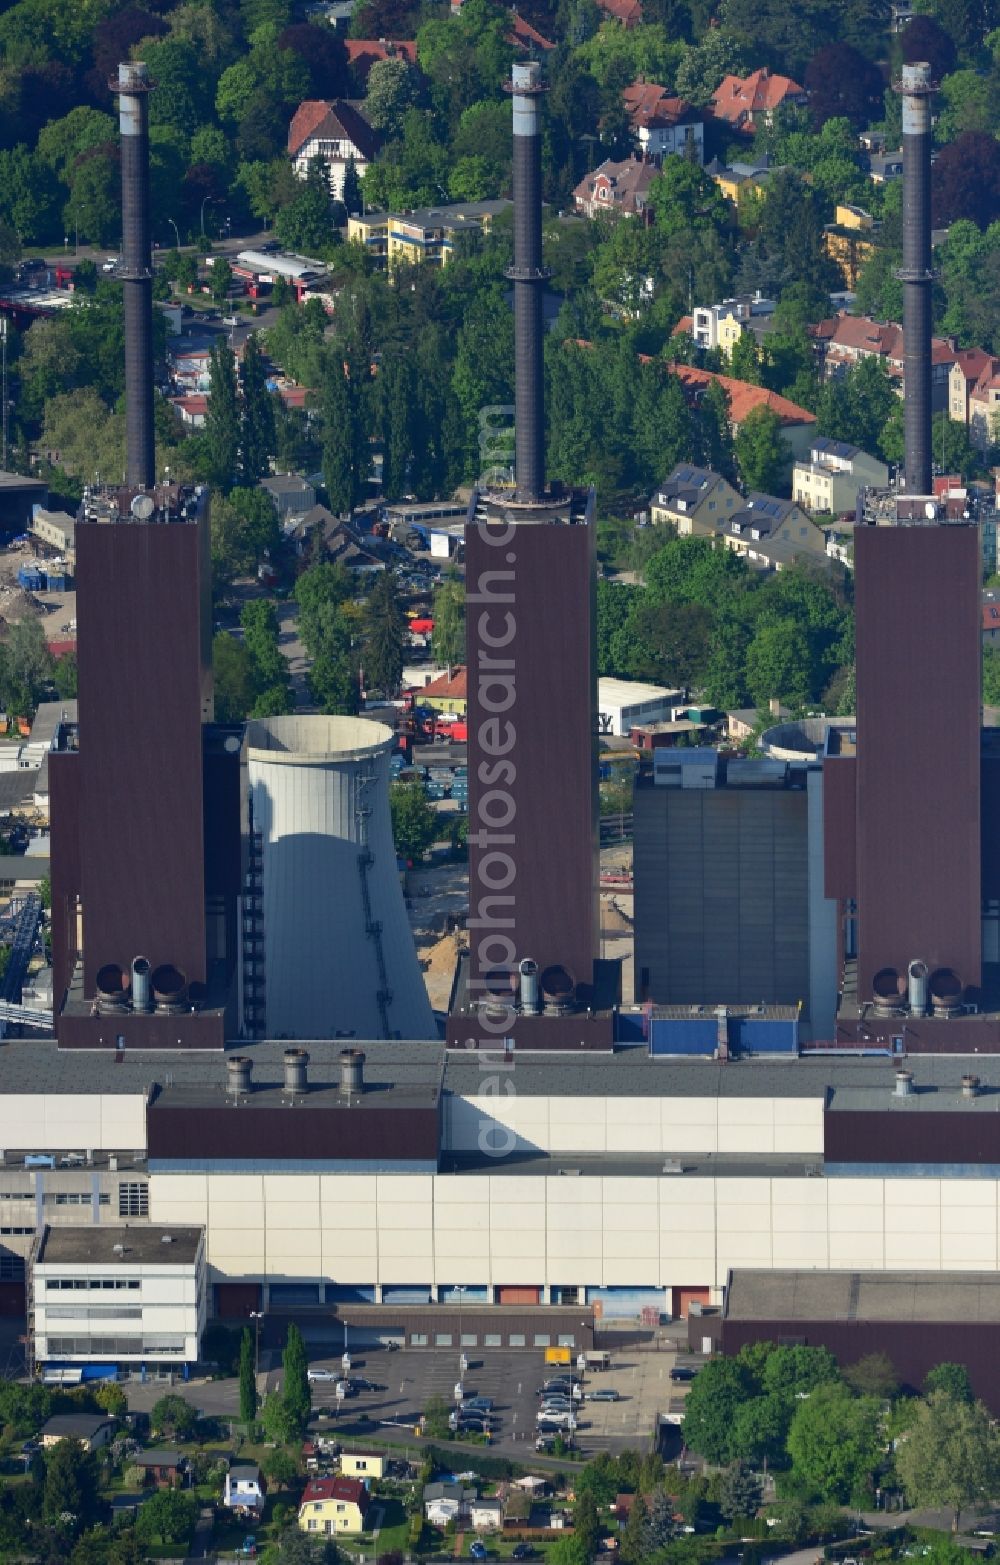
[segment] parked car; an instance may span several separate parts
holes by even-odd
[[[119,263],[119,258],[116,256],[110,256],[102,264],[102,272],[108,274],[113,273],[116,269]]]
[[[307,1372],[307,1379],[311,1382],[333,1382],[337,1381],[339,1377],[338,1372],[330,1369],[317,1367],[315,1368],[309,1368]]]
[[[478,1395],[466,1400],[463,1405],[465,1409],[470,1410],[478,1409],[483,1411],[490,1412],[494,1407],[494,1403],[493,1399],[485,1396]]]
[[[481,1561],[488,1559],[488,1551],[485,1545],[479,1540],[474,1540],[470,1546],[469,1554],[470,1558]]]
[[[670,1372],[670,1379],[675,1382],[688,1382],[693,1380],[697,1372],[695,1368],[687,1365],[675,1365]]]
[[[512,1558],[516,1560],[527,1560],[535,1558],[535,1551],[529,1544],[521,1542],[515,1545],[512,1554]]]
[[[601,1387],[588,1393],[587,1400],[594,1402],[617,1402],[619,1399],[619,1394],[616,1389],[611,1388]]]

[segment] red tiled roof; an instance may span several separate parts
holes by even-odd
[[[666,89],[659,84],[636,81],[624,89],[623,96],[626,112],[633,127],[677,124],[697,113],[692,104],[683,98],[669,95]]]
[[[580,182],[574,191],[574,198],[579,205],[592,204],[600,210],[634,212],[640,211],[658,169],[651,163],[635,157],[618,162],[607,160]],[[598,193],[602,187],[608,190],[608,195],[602,198]]]
[[[982,631],[1000,632],[1000,603],[984,603],[982,607]]]
[[[790,78],[780,75],[772,75],[767,68],[760,68],[744,78],[733,75],[726,76],[711,98],[714,115],[734,124],[743,117],[752,118],[755,113],[770,112],[790,97],[803,96],[804,89]]]
[[[536,46],[550,51],[555,46],[552,41],[544,37],[513,8],[512,13],[512,32],[507,41],[519,46],[526,47]]]
[[[739,425],[752,410],[764,406],[776,414],[783,425],[814,424],[817,419],[813,413],[779,394],[765,388],[725,375],[678,363],[668,363],[665,368],[680,379],[685,388],[692,391],[703,389],[711,382],[719,384],[725,391],[729,399],[730,417],[733,425]]]
[[[365,159],[373,157],[378,149],[379,139],[373,128],[353,106],[342,100],[307,100],[300,104],[291,121],[288,137],[288,155],[294,158],[310,140],[317,137],[324,139],[345,140],[353,144]]]
[[[193,415],[206,413],[208,406],[208,398],[207,394],[194,393],[170,398],[171,403],[179,409]]]
[[[607,15],[617,20],[627,27],[635,26],[640,24],[643,16],[641,0],[597,0],[599,8]]]
[[[360,39],[344,39],[349,65],[354,68],[363,81],[367,79],[368,73],[375,62],[394,57],[402,58],[411,64],[416,64],[417,56],[417,47],[414,40]]]
[[[866,317],[852,316],[842,311],[808,329],[815,340],[826,343],[828,350],[836,356],[838,350],[851,354],[869,354],[891,362],[886,365],[891,374],[897,372],[895,366],[902,366],[904,355],[903,329],[899,324],[891,322],[877,322]],[[952,342],[945,338],[933,337],[932,342],[932,364],[954,363],[958,355]]]
[[[419,693],[423,696],[428,696],[463,700],[467,698],[467,671],[465,666],[457,666],[449,677],[447,671],[425,685]]]
[[[954,363],[960,367],[967,383],[973,386],[987,369],[995,372],[1000,369],[1000,362],[981,348],[957,349],[954,355]]]
[[[338,1476],[309,1478],[304,1490],[301,1503],[335,1500],[347,1503],[354,1503],[363,1511],[367,1508],[369,1497],[368,1491],[360,1480]]]

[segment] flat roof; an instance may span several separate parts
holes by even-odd
[[[190,1266],[195,1260],[202,1237],[202,1228],[190,1226],[111,1226],[88,1225],[46,1227],[36,1264],[80,1265],[85,1264],[118,1267],[158,1263]],[[124,1246],[124,1254],[116,1253],[115,1245]]]
[[[651,700],[673,698],[683,701],[683,690],[601,676],[598,683],[600,699],[619,703],[626,706]]]
[[[743,1059],[722,1063],[706,1058],[650,1057],[643,1043],[604,1052],[573,1054],[519,1050],[514,1056],[519,1096],[622,1097],[826,1098],[855,1089],[870,1092],[869,1107],[919,1102],[925,1090],[943,1107],[948,1094],[961,1097],[961,1077],[971,1070],[976,1072],[991,1112],[996,1112],[1000,1081],[1000,1056],[910,1056],[907,1061],[917,1091],[911,1098],[893,1099],[897,1063],[887,1057],[813,1055]],[[11,1038],[0,1051],[0,1094],[136,1094],[207,1103],[225,1100],[228,1057],[246,1055],[253,1063],[254,1098],[280,1100],[286,1040],[235,1041],[223,1051],[126,1050],[119,1062],[113,1051],[59,1051],[53,1038]],[[310,1097],[335,1104],[339,1100],[340,1055],[346,1046],[364,1050],[365,1098],[383,1101],[386,1090],[425,1101],[430,1084],[442,1082],[445,1092],[472,1097],[480,1090],[491,1053],[447,1050],[441,1041],[300,1040],[294,1046],[308,1049]]]
[[[1000,1274],[968,1272],[759,1271],[738,1269],[731,1272],[725,1307],[725,1319],[747,1321],[862,1321],[928,1323],[974,1322],[1000,1324]]]

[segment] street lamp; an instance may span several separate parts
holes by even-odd
[[[259,1370],[259,1341],[260,1323],[263,1317],[263,1311],[250,1311],[250,1318],[254,1320],[255,1324],[255,1388]]]
[[[464,1295],[467,1290],[467,1285],[457,1285],[453,1288],[453,1292],[457,1294],[459,1299],[459,1339],[460,1361],[460,1378],[464,1372],[464,1354],[462,1350],[463,1346],[463,1317]]]
[[[205,195],[201,204],[200,217],[200,230],[201,238],[204,239],[207,237],[205,231],[204,220],[205,208],[208,203],[215,199],[209,195]]]
[[[179,231],[176,222],[171,218],[166,219],[174,229],[178,252],[181,247],[181,243],[179,235]]]

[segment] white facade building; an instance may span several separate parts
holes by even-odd
[[[675,706],[683,703],[683,691],[612,678],[600,678],[598,694],[599,733],[617,736],[627,736],[634,725],[670,720]]]
[[[107,1362],[123,1365],[166,1365],[176,1368],[196,1362],[206,1315],[205,1236],[199,1227],[138,1225],[134,1226],[62,1226],[44,1229],[31,1281],[35,1359],[44,1364]]]

